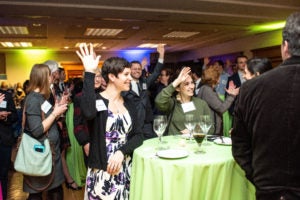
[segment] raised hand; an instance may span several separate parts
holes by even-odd
[[[92,43],[91,45],[90,43],[88,48],[88,45],[85,43],[81,43],[79,47],[79,50],[76,51],[77,56],[78,55],[82,62],[86,72],[90,72],[95,73],[95,71],[98,67],[99,61],[101,56],[99,54],[97,57],[95,52],[94,51]]]
[[[235,96],[237,96],[239,93],[239,88],[236,88],[236,86],[233,81],[230,81],[229,84],[228,89],[225,88],[225,91],[229,94]]]
[[[189,74],[191,71],[190,67],[183,67],[180,73],[176,79],[175,79],[173,83],[172,83],[174,88],[176,88],[179,84],[180,86],[180,83],[184,82],[189,75]]]
[[[159,52],[159,57],[160,59],[164,59],[164,55],[165,51],[164,44],[158,44],[157,49],[158,54]]]

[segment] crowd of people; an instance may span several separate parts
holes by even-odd
[[[161,114],[167,115],[169,124],[165,135],[177,135],[190,133],[184,123],[185,114],[210,115],[213,123],[210,134],[225,136],[231,135],[233,142],[233,155],[239,165],[245,170],[247,178],[256,186],[258,199],[278,199],[283,196],[295,199],[300,197],[298,176],[299,128],[299,91],[300,21],[300,13],[295,13],[288,18],[286,26],[283,31],[282,56],[284,63],[274,70],[268,58],[255,58],[249,59],[244,55],[237,56],[234,67],[230,68],[221,60],[210,61],[207,57],[202,65],[169,68],[164,67],[165,48],[162,44],[157,47],[159,58],[153,72],[145,72],[146,60],[128,62],[125,58],[113,57],[106,59],[100,70],[99,65],[100,55],[96,55],[92,45],[82,44],[76,52],[84,67],[83,78],[76,78],[66,81],[65,71],[56,61],[50,60],[32,67],[29,79],[22,84],[17,84],[14,90],[10,91],[5,83],[0,86],[0,178],[4,200],[7,196],[8,174],[11,164],[11,155],[12,147],[22,128],[41,141],[47,136],[55,150],[55,176],[49,187],[45,189],[47,198],[55,200],[63,199],[63,182],[70,189],[77,190],[85,187],[84,199],[129,199],[132,158],[134,150],[142,144],[144,140],[156,137],[152,125],[154,115]],[[49,177],[38,177],[24,176],[24,191],[29,193],[28,200],[41,200],[44,191],[36,190],[47,183]],[[23,127],[21,127],[22,113],[27,116]]]

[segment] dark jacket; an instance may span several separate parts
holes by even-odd
[[[11,112],[10,116],[9,114],[6,120],[0,120],[0,144],[8,145],[9,146],[13,145],[14,141],[13,129],[12,126],[18,119],[17,113],[13,99],[11,93],[8,92],[0,89],[0,93],[5,94],[5,97],[0,107],[0,112],[3,111],[7,111]],[[6,107],[5,105],[6,103]]]
[[[234,158],[246,173],[247,178],[255,184],[257,190],[257,194],[272,192],[273,191],[294,192],[299,195],[296,199],[300,199],[300,115],[300,57],[292,57],[276,68],[244,83],[241,88],[237,104],[235,108],[235,114],[233,131],[231,136],[233,141],[232,150]]]
[[[107,161],[106,142],[105,137],[106,123],[108,115],[108,110],[100,111],[96,111],[96,100],[103,100],[108,109],[108,100],[102,97],[99,93],[95,93],[94,88],[94,78],[95,74],[87,72],[85,72],[84,78],[83,90],[81,102],[81,111],[83,115],[86,119],[91,121],[92,125],[90,132],[90,150],[88,160],[88,167],[106,170],[107,166]],[[124,97],[124,105],[127,109],[131,117],[132,123],[132,127],[131,131],[127,134],[127,141],[119,150],[125,155],[132,155],[135,148],[139,147],[143,142],[143,134],[141,128],[142,123],[141,119],[137,118],[135,104],[130,100]]]
[[[123,96],[129,99],[136,104],[136,111],[139,119],[142,119],[144,123],[143,124],[143,130],[144,136],[146,139],[155,137],[156,135],[153,130],[152,126],[153,118],[153,112],[148,92],[149,87],[154,84],[155,80],[157,79],[160,74],[161,69],[163,68],[163,64],[158,62],[154,69],[153,73],[148,77],[147,78],[141,77],[139,81],[140,86],[141,90],[139,95],[138,95],[132,90],[127,91],[122,93]]]

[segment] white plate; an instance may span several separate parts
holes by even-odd
[[[222,136],[223,140],[222,142],[221,138],[218,138],[214,140],[214,143],[221,145],[232,145],[232,143],[231,138],[227,137],[223,137]]]
[[[167,158],[171,159],[182,158],[187,157],[189,155],[188,151],[180,149],[170,149],[166,150],[162,150],[157,152],[157,156],[163,158]]]

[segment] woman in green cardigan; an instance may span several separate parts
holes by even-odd
[[[183,67],[176,79],[158,94],[155,100],[156,107],[161,111],[162,111],[168,115],[171,116],[169,128],[166,135],[173,135],[186,134],[189,132],[184,124],[185,118],[185,114],[193,114],[197,118],[201,115],[210,115],[210,110],[206,102],[198,98],[193,96],[194,92],[195,84],[192,78],[191,71],[190,67]]]

